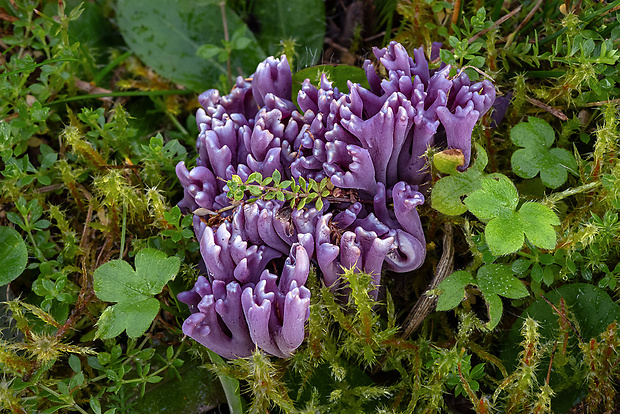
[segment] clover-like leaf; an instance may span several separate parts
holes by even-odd
[[[442,178],[434,185],[431,194],[431,203],[433,208],[442,213],[448,215],[459,215],[467,212],[467,207],[462,203],[461,198],[481,188],[481,178],[485,176],[483,171],[489,161],[486,153],[480,145],[476,145],[477,153],[477,157],[474,163],[464,172],[458,172],[459,161],[458,154],[452,153],[453,157],[447,157],[451,154],[438,153],[433,159],[436,168],[440,171],[451,175]],[[488,176],[495,176],[499,174],[491,174]]]
[[[568,175],[567,170],[575,170],[577,166],[573,155],[565,149],[559,148],[550,148],[555,140],[555,133],[553,129],[548,123],[541,119],[533,117],[529,117],[527,122],[520,123],[511,129],[510,136],[514,144],[523,148],[514,152],[511,159],[512,169],[519,176],[523,178],[532,178],[539,174],[544,185],[550,188],[557,188],[565,182]]]
[[[560,223],[555,213],[549,208],[539,203],[531,202],[524,203],[519,210],[515,212],[518,202],[518,193],[513,183],[505,176],[488,177],[482,178],[481,189],[474,192],[465,199],[464,203],[470,211],[480,219],[488,222],[485,229],[485,237],[491,253],[498,256],[516,252],[522,247],[525,237],[536,246],[547,249],[554,249],[556,242],[556,235],[553,226]]]
[[[113,260],[104,264],[95,270],[93,277],[94,281],[94,289],[98,298],[104,301],[117,303],[105,309],[99,320],[97,336],[104,339],[113,338],[126,330],[129,337],[136,338],[143,334],[149,327],[160,308],[158,300],[153,297],[161,292],[165,284],[172,280],[179,271],[180,261],[178,257],[167,257],[164,253],[154,249],[146,248],[137,253],[135,257],[135,271],[128,262],[121,260]]]

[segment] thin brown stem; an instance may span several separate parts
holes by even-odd
[[[92,203],[89,203],[89,206],[86,219],[80,241],[80,243],[79,247],[81,251],[83,251],[89,229],[89,223],[90,223],[92,219],[93,207]]]
[[[521,5],[520,5],[509,13],[499,19],[490,27],[481,31],[469,39],[468,38],[468,43],[472,43],[473,42],[488,32],[495,29],[504,22],[515,15],[515,14],[519,13],[522,7]]]
[[[454,3],[454,7],[452,16],[451,20],[451,24],[453,25],[457,25],[460,13],[461,6],[462,0],[455,0]],[[452,26],[449,28],[449,32],[452,33]]]
[[[454,257],[453,230],[452,223],[446,222],[444,225],[443,252],[436,269],[435,275],[429,285],[427,290],[435,289],[439,284],[443,280],[452,273],[454,265]],[[418,300],[410,312],[404,324],[405,329],[402,337],[405,339],[418,329],[424,319],[432,312],[436,305],[437,298],[423,294]]]
[[[543,295],[541,295],[541,296],[558,315],[559,317],[563,319],[563,321],[567,323],[575,333],[577,336],[580,342],[583,343],[583,339],[580,334],[579,332],[568,318],[548,299]]]
[[[535,13],[540,7],[543,1],[544,0],[538,0],[538,1],[531,11],[527,14],[523,21],[522,21],[514,32],[510,35],[509,36],[508,40],[505,46],[506,48],[509,47],[517,33],[529,22],[534,15]]]
[[[568,120],[568,117],[560,110],[552,107],[536,99],[526,96],[526,98],[531,104],[540,108],[550,113],[561,120],[564,121]]]

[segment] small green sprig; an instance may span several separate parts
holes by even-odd
[[[227,181],[228,190],[227,197],[239,203],[246,197],[246,191],[251,196],[245,202],[252,202],[259,199],[268,200],[276,199],[284,202],[288,202],[291,208],[299,210],[303,209],[307,204],[313,202],[316,209],[321,210],[324,205],[324,199],[330,196],[334,187],[328,176],[319,182],[312,179],[307,180],[302,177],[283,180],[280,172],[276,169],[271,176],[263,178],[262,174],[258,172],[254,172],[250,174],[245,182],[237,175],[233,175],[231,179]]]

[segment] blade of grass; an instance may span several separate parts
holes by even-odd
[[[131,51],[127,51],[114,59],[100,71],[94,77],[92,82],[97,86],[101,80],[111,71],[122,62],[133,54]]]
[[[195,92],[191,90],[185,90],[179,89],[177,90],[146,91],[132,91],[118,92],[94,94],[80,95],[61,99],[44,104],[44,106],[82,100],[87,99],[91,99],[107,97],[119,97],[142,96],[153,96],[176,95],[194,94]]]
[[[243,414],[243,406],[241,398],[239,381],[230,377],[222,375],[217,375],[221,383],[226,396],[229,408],[231,414]],[[226,365],[224,359],[211,350],[208,350],[208,354],[213,364],[221,366]]]

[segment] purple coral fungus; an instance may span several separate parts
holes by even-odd
[[[349,82],[349,94],[341,93],[324,75],[317,88],[306,79],[297,97],[299,108],[291,101],[292,75],[286,58],[269,58],[259,65],[250,82],[239,77],[230,95],[222,96],[214,89],[199,96],[201,106],[196,116],[199,129],[197,166],[189,170],[183,162],[177,166],[177,174],[185,190],[180,206],[191,211],[201,208],[219,212],[219,224],[209,225],[198,216],[194,216],[194,227],[208,275],[199,278],[192,290],[179,294],[179,300],[189,305],[192,314],[183,324],[183,332],[221,355],[229,358],[246,357],[257,347],[275,356],[288,357],[303,341],[306,321],[309,315],[310,291],[304,286],[312,263],[316,263],[325,284],[337,288],[344,268],[354,268],[371,274],[378,289],[382,268],[401,273],[411,272],[422,265],[425,255],[425,239],[416,207],[424,203],[424,196],[417,187],[428,180],[424,155],[429,145],[460,149],[469,163],[472,128],[495,100],[495,89],[488,80],[473,84],[463,72],[454,78],[449,77],[449,66],[432,72],[421,48],[411,58],[402,45],[393,42],[386,48],[373,51],[387,72],[387,79],[381,80],[370,61],[363,64],[371,90]],[[328,177],[335,187],[357,194],[350,202],[335,198],[327,200],[321,208],[308,204],[305,209],[282,214],[284,202],[276,200],[262,200],[234,205],[227,195],[226,181],[236,175],[245,181],[254,171],[270,177],[277,170],[284,179],[321,179]],[[281,275],[276,275],[266,268],[281,264]]]

